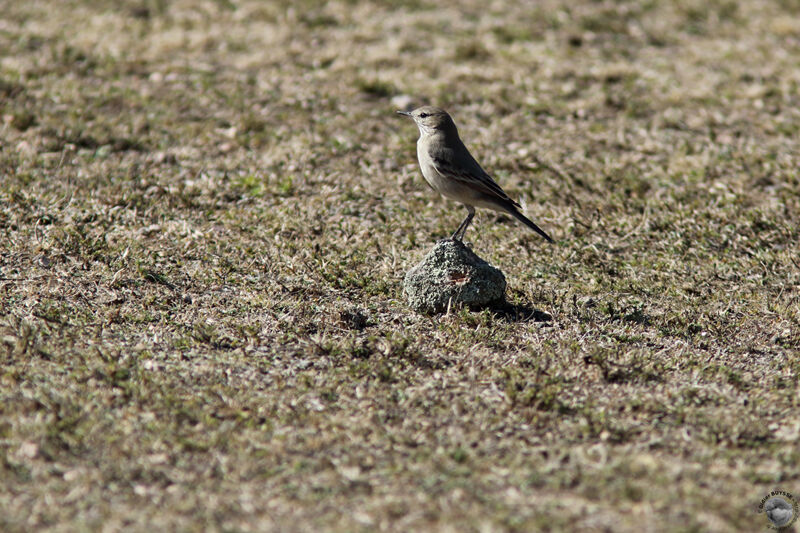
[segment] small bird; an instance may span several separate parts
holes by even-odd
[[[794,515],[794,511],[793,506],[782,497],[776,496],[769,499],[764,506],[768,519],[774,526],[781,527],[788,525]]]
[[[439,108],[431,106],[424,106],[410,111],[397,111],[398,114],[409,116],[415,121],[420,133],[417,145],[418,159],[424,178],[433,189],[442,195],[461,203],[467,208],[468,215],[451,236],[452,240],[462,241],[465,233],[475,214],[475,207],[487,208],[510,214],[550,242],[554,242],[546,233],[519,211],[520,204],[511,199],[502,189],[482,168],[471,155],[460,138],[455,124],[447,112]]]

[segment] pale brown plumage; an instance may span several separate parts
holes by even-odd
[[[475,213],[475,207],[483,207],[510,214],[550,242],[554,242],[547,234],[519,211],[520,205],[509,197],[502,189],[482,168],[471,155],[459,137],[455,123],[444,110],[431,106],[424,106],[411,111],[398,111],[397,113],[411,117],[419,128],[420,135],[417,145],[417,155],[424,178],[434,190],[445,196],[461,203],[467,208],[468,215],[450,238],[461,241]]]

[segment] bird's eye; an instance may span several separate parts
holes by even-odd
[[[428,113],[421,113],[420,116],[420,118],[426,118],[431,115]]]

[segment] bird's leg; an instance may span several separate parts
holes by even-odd
[[[468,214],[451,237],[451,241],[452,240],[462,241],[467,228],[471,222],[475,214],[475,210],[473,206],[467,205]]]

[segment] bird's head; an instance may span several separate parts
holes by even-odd
[[[423,106],[410,111],[397,111],[398,114],[408,116],[414,120],[421,133],[450,132],[456,132],[456,127],[453,121],[447,112],[437,107],[431,106]]]

